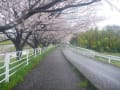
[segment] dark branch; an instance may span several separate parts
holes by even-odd
[[[23,22],[23,20],[25,20],[32,16],[33,15],[37,13],[41,13],[45,12],[43,13],[54,12],[59,12],[69,8],[76,7],[86,6],[99,1],[101,0],[93,0],[89,2],[85,3],[80,3],[72,5],[68,5],[60,8],[55,9],[51,10],[53,9],[50,10],[49,8],[53,7],[55,5],[60,2],[62,2],[62,0],[55,0],[51,2],[46,5],[42,6],[43,7],[38,7],[34,9],[31,9],[31,11],[27,11],[29,12],[25,14],[21,17],[15,21],[11,24],[3,25],[5,26],[0,26],[0,32],[2,32],[6,30],[10,29]]]

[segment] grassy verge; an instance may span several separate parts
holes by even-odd
[[[110,54],[108,55],[120,56],[120,52],[114,52],[116,53],[112,52],[102,52],[102,54],[108,54],[106,55]]]
[[[108,59],[103,58],[95,56],[95,60],[107,63],[109,63],[108,60]],[[120,61],[111,60],[111,63],[110,64],[115,66],[120,67]]]
[[[29,74],[30,71],[34,68],[43,60],[45,56],[51,52],[51,51],[55,49],[53,48],[50,49],[44,53],[35,57],[32,57],[31,63],[29,63],[29,65],[25,67],[22,67],[17,73],[12,76],[11,75],[10,81],[11,82],[7,83],[4,82],[0,84],[0,90],[10,90],[15,86],[20,83],[23,82],[26,75]]]
[[[0,45],[8,45],[13,43],[9,40],[5,41],[0,42]]]
[[[111,61],[111,65],[112,64],[116,66],[120,67],[120,61]]]
[[[76,85],[79,87],[85,88],[88,87],[89,83],[88,80],[84,80]]]

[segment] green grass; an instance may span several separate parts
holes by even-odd
[[[8,45],[13,43],[9,40],[5,41],[1,41],[0,44],[1,45]]]
[[[113,61],[112,59],[111,64],[112,64],[116,66],[120,67],[120,61]]]
[[[26,75],[30,73],[29,72],[39,64],[40,64],[40,63],[48,53],[50,53],[53,49],[54,51],[53,47],[52,49],[50,49],[46,52],[42,54],[35,57],[32,57],[31,63],[29,63],[29,65],[25,67],[22,67],[17,73],[12,76],[11,75],[10,81],[11,82],[7,83],[4,82],[0,84],[0,90],[10,90],[15,86],[20,83],[23,82]]]
[[[4,56],[0,56],[0,61],[3,61],[4,60]]]
[[[77,84],[77,86],[83,88],[87,88],[89,83],[87,80],[85,80]]]
[[[102,52],[102,54],[108,54],[106,55],[110,54],[108,55],[120,56],[120,52]]]
[[[96,56],[94,57],[95,59],[96,60],[108,63],[108,59]]]
[[[108,61],[108,59],[103,58],[95,56],[95,60],[102,61],[102,62],[109,63]],[[111,64],[115,66],[120,67],[120,61],[111,60],[111,61],[110,65]]]

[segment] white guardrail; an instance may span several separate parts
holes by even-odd
[[[13,75],[20,69],[25,66],[29,65],[30,61],[31,63],[31,58],[32,56],[36,56],[38,54],[44,53],[46,51],[50,48],[52,48],[48,46],[48,47],[41,48],[31,49],[26,50],[17,52],[13,52],[4,54],[0,54],[0,83],[5,82],[3,81],[8,82],[9,82],[9,78]],[[16,53],[19,53],[17,56]],[[20,58],[17,58],[18,57]],[[20,60],[17,60],[18,59]]]
[[[103,58],[109,62],[107,63],[111,63],[112,60],[116,61],[120,61],[120,57],[118,56],[108,55],[99,53],[92,50],[91,50],[84,48],[78,47],[74,47],[75,49],[75,51],[72,49],[73,51],[77,53],[80,54],[90,57],[92,57],[92,58],[96,56],[99,57]]]

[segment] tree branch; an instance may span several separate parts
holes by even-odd
[[[44,5],[44,6],[33,9],[31,11],[27,11],[29,12],[23,15],[18,19],[12,23],[2,26],[0,26],[0,32],[4,32],[4,31],[12,28],[21,23],[22,23],[22,21],[27,19],[33,15],[37,13],[42,13],[55,12],[59,12],[69,8],[75,7],[79,7],[89,5],[96,2],[101,1],[99,0],[93,0],[89,2],[84,3],[80,3],[72,5],[68,5],[63,7],[51,10],[48,9],[55,5],[59,2],[62,2],[62,0],[55,0],[51,2],[46,5]]]

